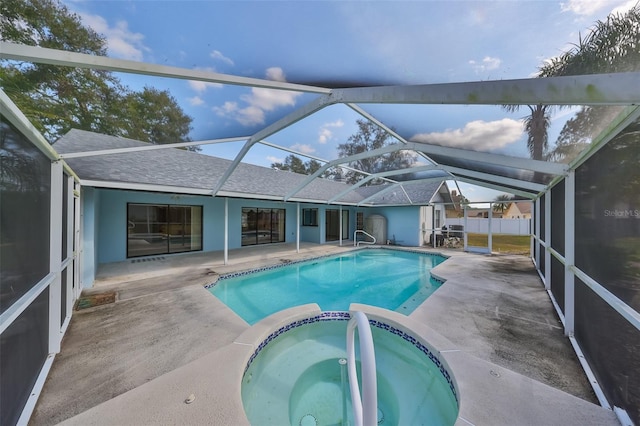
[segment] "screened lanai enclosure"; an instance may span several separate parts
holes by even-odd
[[[640,228],[640,67],[637,43],[634,59],[622,67],[599,67],[595,72],[531,77],[527,75],[459,80],[430,74],[418,75],[408,66],[367,71],[345,65],[327,76],[325,68],[306,65],[301,51],[290,50],[287,75],[261,72],[280,60],[261,51],[250,68],[249,52],[238,53],[236,72],[220,73],[195,60],[192,66],[161,59],[142,61],[49,48],[44,45],[0,41],[0,56],[6,69],[51,72],[111,73],[161,90],[192,85],[221,97],[206,114],[228,120],[213,126],[202,125],[190,140],[161,144],[141,144],[115,133],[121,145],[68,150],[46,139],[38,127],[44,120],[39,111],[21,109],[15,87],[2,83],[1,159],[0,350],[2,424],[27,423],[72,317],[74,303],[83,291],[83,267],[104,255],[105,246],[98,246],[98,222],[107,223],[97,200],[104,194],[134,194],[145,199],[121,204],[138,216],[126,226],[149,226],[149,214],[162,215],[168,226],[175,215],[182,237],[154,246],[124,245],[120,249],[136,256],[197,250],[205,251],[234,249],[234,228],[229,226],[229,207],[238,204],[237,246],[305,240],[304,227],[312,225],[332,228],[320,241],[350,240],[368,214],[437,205],[432,185],[443,183],[463,195],[466,202],[491,203],[498,192],[533,202],[530,257],[601,405],[615,411],[622,424],[640,424]],[[353,153],[322,149],[346,120],[371,123],[391,138],[384,146]],[[318,162],[320,167],[306,175],[270,169],[255,158],[282,159],[288,155]],[[531,122],[522,118],[538,110],[549,123],[544,152],[532,149]],[[200,155],[225,159],[206,173],[195,172]],[[153,155],[158,152],[187,162],[168,171]],[[214,237],[206,235],[211,214],[225,229]],[[405,46],[385,52],[388,58],[407,54]],[[407,164],[385,161],[396,154],[412,159]],[[88,177],[86,172],[102,167],[113,172]],[[201,196],[186,207],[180,198]],[[366,168],[366,163],[386,164],[385,168]],[[422,228],[436,231],[432,221]],[[197,145],[199,152],[184,151]]]

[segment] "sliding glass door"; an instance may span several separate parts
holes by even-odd
[[[242,208],[242,246],[283,242],[285,241],[285,209],[246,208]]]
[[[127,247],[127,257],[133,257],[184,252],[202,250],[202,206],[163,205],[159,204],[128,204]]]
[[[326,209],[325,225],[326,223],[325,232],[325,241],[335,241],[341,238],[344,239],[349,239],[349,210],[342,210],[342,218],[340,219],[340,210],[334,209]],[[340,238],[340,220],[342,221],[342,234]]]

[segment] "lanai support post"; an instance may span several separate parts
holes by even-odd
[[[55,161],[51,163],[51,190],[50,213],[50,264],[49,271],[56,275],[49,287],[49,327],[48,354],[60,353],[61,334],[60,329],[61,304],[66,302],[61,297],[61,267],[62,245],[62,221],[67,219],[62,217],[63,189],[63,165],[62,161]]]
[[[488,218],[488,251],[490,255],[492,252],[492,219],[493,203],[489,203]]]
[[[342,244],[343,227],[342,210],[342,205],[340,205],[339,208],[339,245],[341,248]]]
[[[300,252],[300,202],[296,203],[296,253]]]
[[[463,215],[464,219],[463,240],[463,250],[466,252],[468,249],[468,239],[467,235],[468,229],[468,218],[467,205],[465,205],[463,210],[464,214]]]
[[[564,202],[565,210],[565,236],[565,249],[564,254],[565,258],[564,267],[564,286],[565,298],[564,315],[565,335],[569,337],[574,336],[575,310],[575,292],[574,281],[575,277],[571,269],[575,263],[575,238],[574,234],[575,228],[575,172],[571,171],[565,179],[565,198]]]
[[[540,204],[540,197],[535,200],[535,209],[534,213],[535,217],[535,227],[534,231],[535,235],[534,242],[535,246],[534,249],[534,259],[536,266],[537,270],[541,273],[545,272],[540,269],[540,243],[541,239],[540,230],[541,211]]]
[[[545,224],[544,246],[545,248],[544,253],[545,259],[544,282],[546,290],[550,290],[551,286],[551,254],[548,247],[551,247],[551,213],[552,209],[551,202],[551,190],[549,190],[544,194],[545,200],[545,212],[544,210]]]
[[[224,205],[224,265],[228,265],[228,230],[229,226],[228,207],[228,198],[225,198]]]

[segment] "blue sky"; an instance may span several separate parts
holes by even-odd
[[[610,12],[627,10],[638,0],[498,1],[296,1],[78,1],[64,0],[65,4],[89,26],[106,37],[111,57],[274,80],[317,85],[423,84],[532,77],[544,60],[559,54],[584,35],[595,21],[605,19]],[[314,95],[280,91],[118,74],[123,82],[135,90],[147,85],[171,92],[185,112],[194,118],[191,139],[198,140],[250,135],[313,99]],[[519,156],[527,156],[521,118],[526,115],[526,109],[511,114],[499,107],[363,105],[364,109],[408,139]],[[355,120],[362,117],[346,106],[336,105],[325,109],[270,137],[267,141],[328,160],[336,158],[336,147],[356,131]],[[244,161],[268,167],[273,161],[282,161],[289,153],[258,145],[248,153]],[[227,143],[205,146],[203,153],[233,159],[243,143]],[[495,194],[461,185],[469,199],[493,199]],[[568,117],[568,110],[560,110],[551,131],[551,141]]]

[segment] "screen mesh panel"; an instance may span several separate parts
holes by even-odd
[[[51,165],[47,157],[25,138],[0,115],[0,156],[1,160],[0,181],[1,198],[0,209],[0,311],[2,313],[49,273],[49,265]]]
[[[575,222],[576,266],[637,311],[640,310],[640,125],[635,122],[595,154],[576,171],[576,218]]]
[[[628,322],[581,281],[576,278],[575,297],[575,336],[584,354],[607,398],[611,404],[625,409],[635,424],[640,424],[640,355],[640,331]]]
[[[551,290],[556,301],[558,305],[563,313],[565,312],[565,291],[564,286],[565,282],[564,275],[564,266],[558,259],[551,255]]]
[[[0,383],[0,425],[11,425],[16,424],[43,366],[48,354],[49,300],[49,290],[47,287],[0,336],[0,369],[2,373]]]

